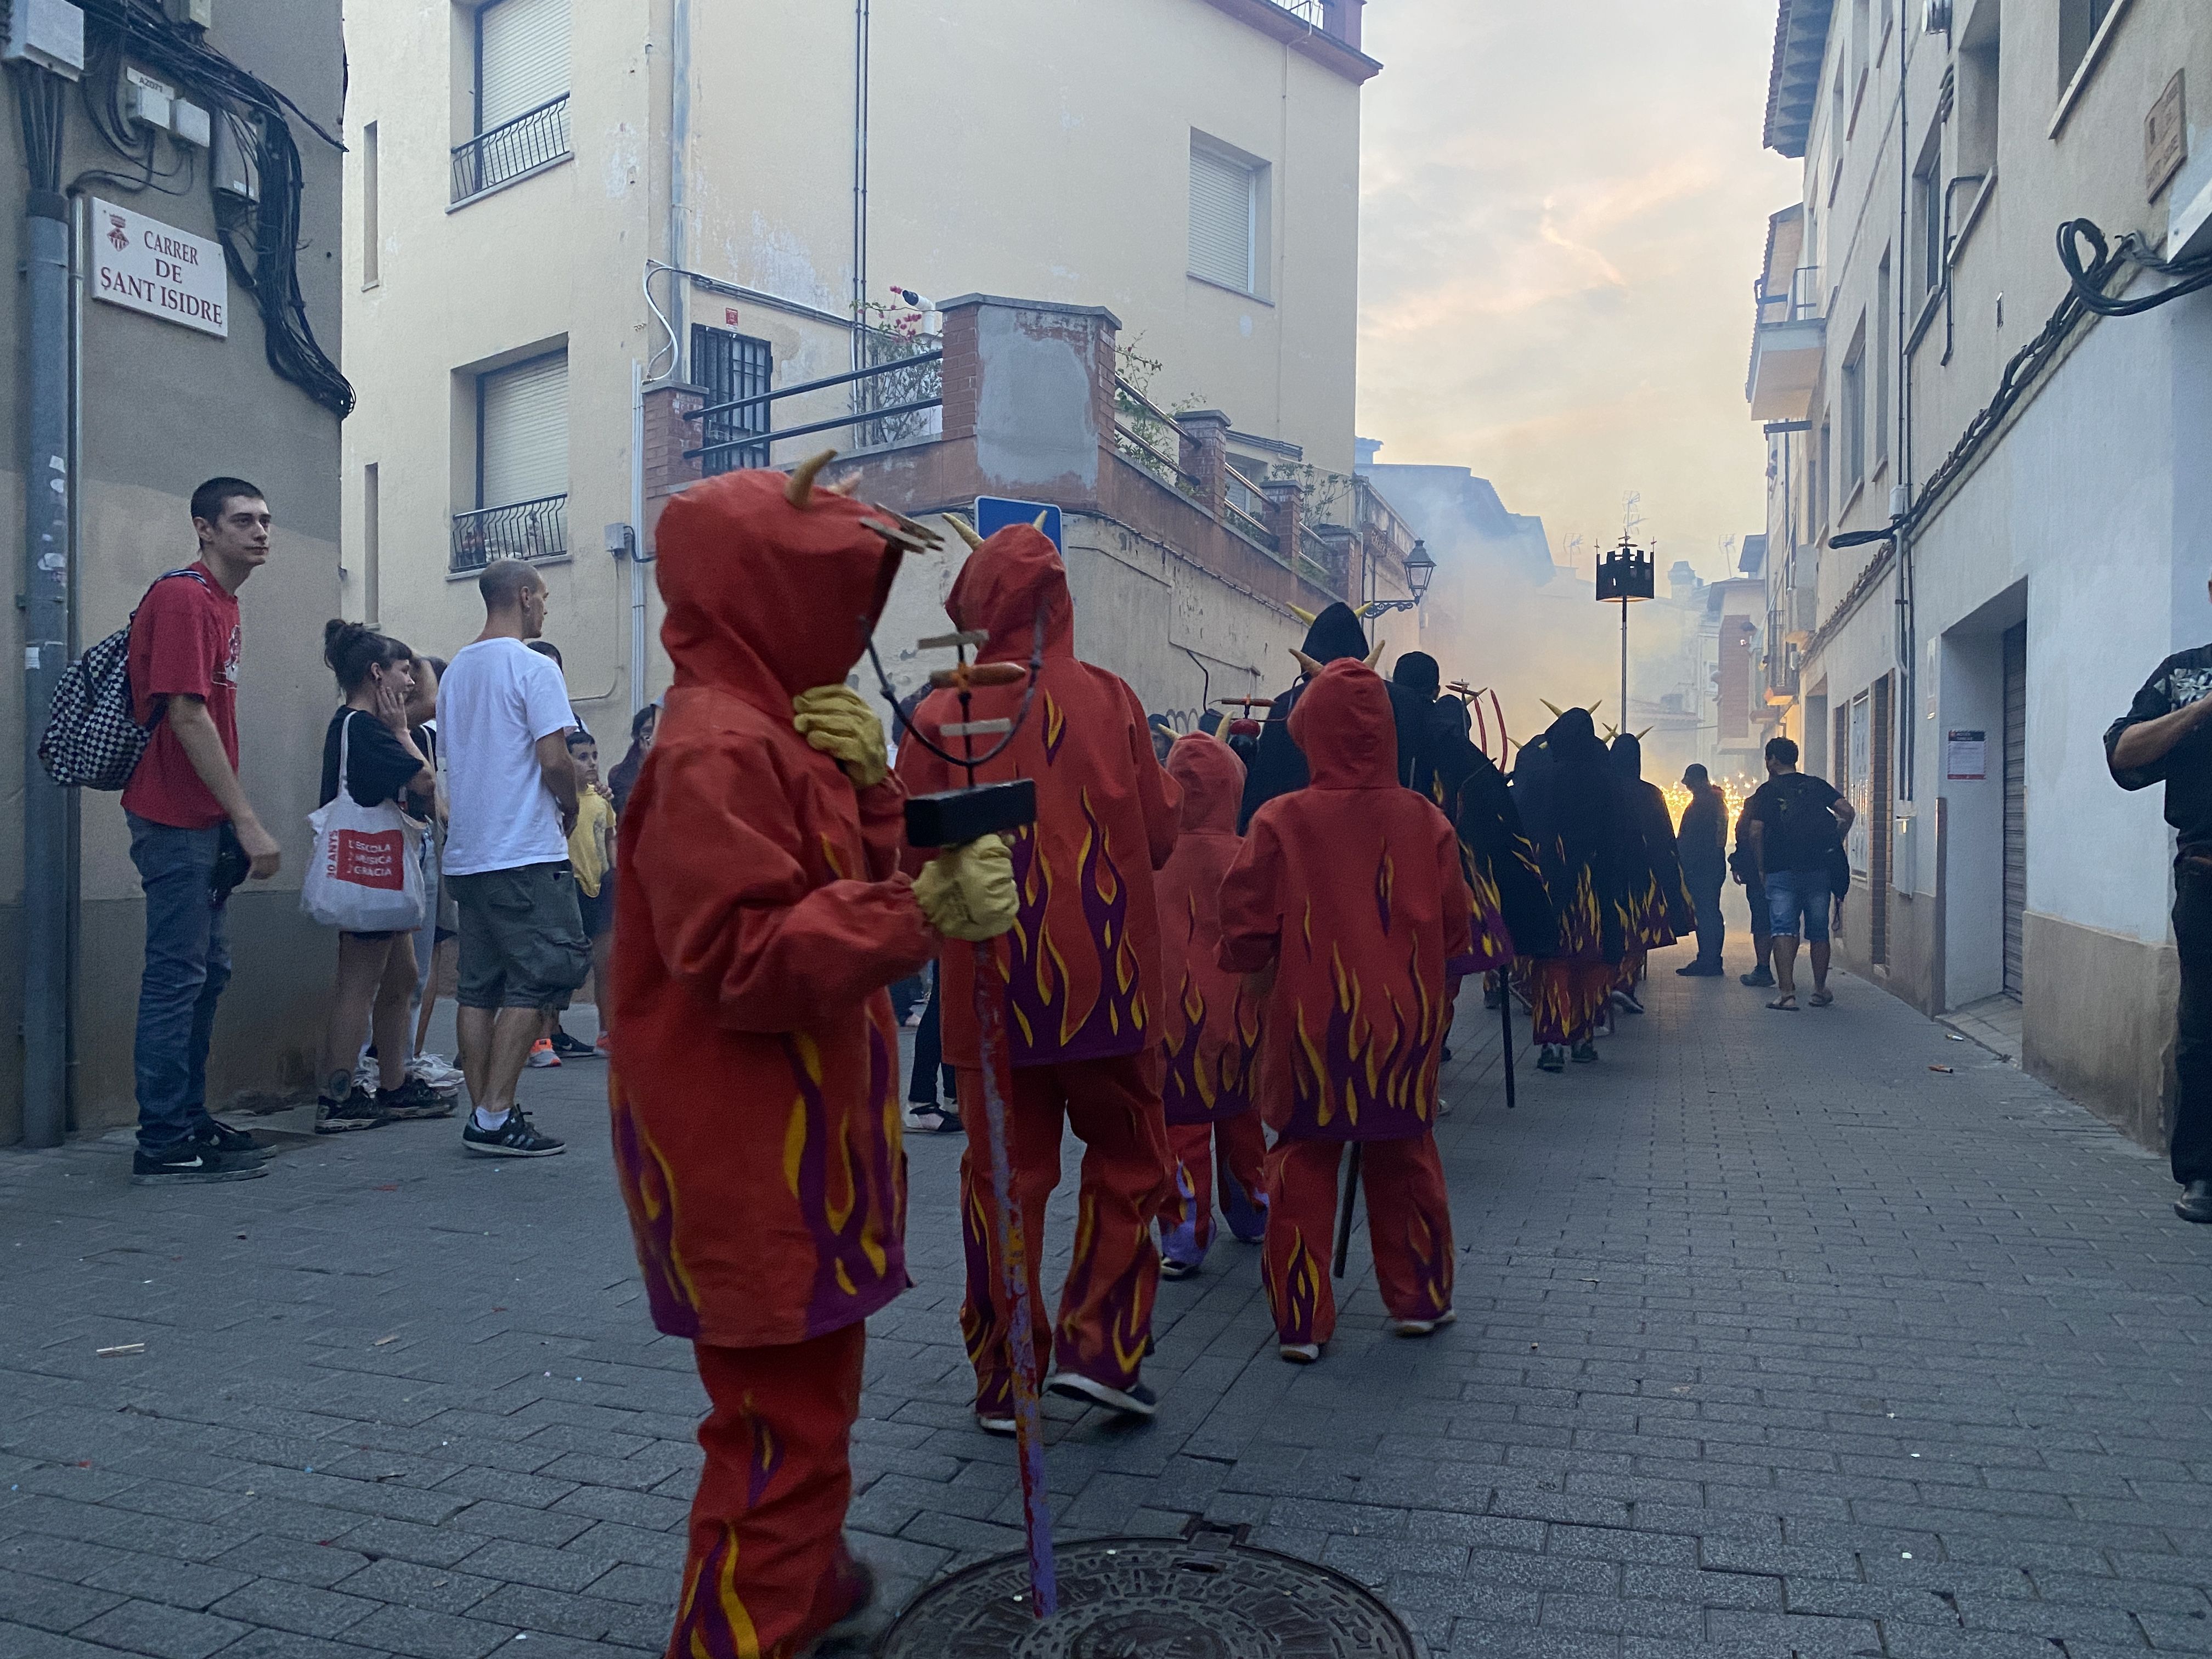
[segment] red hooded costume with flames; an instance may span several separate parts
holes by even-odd
[[[1008,1150],[1029,1260],[1036,1352],[1053,1352],[1060,1370],[1121,1391],[1132,1388],[1148,1346],[1158,1261],[1150,1224],[1172,1188],[1158,1081],[1163,974],[1154,876],[1176,842],[1180,798],[1156,758],[1141,702],[1120,678],[1075,657],[1073,603],[1059,550],[1042,532],[1020,525],[997,532],[969,556],[945,606],[957,628],[988,634],[981,661],[1027,663],[1042,645],[1042,663],[1028,716],[1005,750],[975,773],[978,782],[1033,779],[1037,821],[1009,836],[1019,909],[1014,929],[987,949],[1006,990],[1012,1091],[1008,1101]],[[977,1412],[995,1420],[1011,1409],[1010,1322],[985,1141],[974,987],[979,947],[948,940],[940,962],[945,1054],[956,1069],[969,1146],[963,1159],[963,1234],[969,1272],[962,1326],[977,1375]],[[1047,1329],[1038,1285],[1045,1202],[1058,1181],[1063,1118],[1086,1144],[1074,1250],[1055,1328]],[[901,744],[899,777],[914,795],[963,787],[968,775],[911,740]],[[937,690],[915,712],[918,730],[952,754],[963,747],[941,729],[963,719],[956,693]],[[1020,719],[1026,684],[975,690],[969,719]],[[975,749],[985,753],[1002,738],[979,735]]]
[[[1255,1107],[1261,1002],[1239,975],[1223,969],[1218,963],[1220,884],[1243,845],[1237,826],[1247,775],[1243,763],[1227,744],[1209,735],[1179,738],[1169,752],[1165,768],[1182,794],[1181,837],[1158,878],[1164,963],[1164,1109],[1176,1162],[1176,1193],[1161,1219],[1164,1271],[1180,1276],[1201,1265],[1212,1240],[1217,1164],[1224,1212],[1239,1237],[1260,1237],[1265,1143]]]
[[[1309,683],[1292,714],[1291,733],[1310,765],[1311,784],[1260,807],[1220,892],[1223,969],[1273,977],[1265,1016],[1260,1092],[1267,1122],[1280,1137],[1267,1158],[1267,1286],[1285,1348],[1318,1346],[1333,1333],[1334,1311],[1328,1275],[1339,1161],[1344,1142],[1364,1144],[1364,1187],[1379,1287],[1394,1319],[1435,1322],[1449,1310],[1454,1265],[1448,1204],[1434,1142],[1438,1068],[1449,1016],[1447,976],[1471,969],[1471,908],[1455,829],[1430,799],[1399,785],[1393,708],[1382,680],[1360,662],[1340,659]]]
[[[903,795],[894,781],[862,791],[793,730],[792,698],[802,690],[843,684],[888,594],[899,556],[862,523],[874,510],[824,490],[794,508],[781,473],[743,472],[708,480],[673,499],[659,525],[657,566],[675,684],[620,827],[611,1106],[617,1164],[655,1325],[693,1343],[715,1409],[700,1432],[708,1456],[694,1508],[676,1649],[707,1659],[794,1652],[847,1611],[856,1582],[839,1536],[851,1486],[845,1438],[858,1407],[864,1320],[908,1287],[902,1240],[906,1194],[894,1023],[885,986],[919,969],[938,946],[898,862]]]

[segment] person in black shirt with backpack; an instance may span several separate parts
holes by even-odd
[[[2129,711],[2103,737],[2110,770],[2119,787],[2130,791],[2165,784],[2165,818],[2177,833],[2172,920],[2180,981],[2175,1060],[2176,1092],[2170,1139],[2171,1173],[2185,1191],[2173,1207],[2190,1223],[2212,1224],[2212,645],[2168,656],[2138,691]]]
[[[1834,1001],[1826,986],[1831,954],[1830,924],[1833,854],[1856,817],[1853,807],[1826,781],[1798,771],[1799,746],[1790,738],[1778,737],[1765,746],[1769,780],[1756,791],[1742,811],[1742,830],[1751,852],[1751,860],[1766,890],[1778,995],[1765,1006],[1773,1011],[1797,1011],[1794,974],[1801,927],[1810,952],[1814,986],[1810,1003],[1823,1007]]]

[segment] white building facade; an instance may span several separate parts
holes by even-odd
[[[1769,436],[1768,628],[1760,672],[1770,708],[1860,811],[1850,848],[1856,881],[1838,954],[1848,965],[1930,1013],[1973,1009],[2015,1030],[2023,1063],[2151,1144],[2161,1144],[2168,1103],[2174,967],[2168,920],[2172,844],[2155,792],[2126,795],[2108,777],[2100,738],[2161,657],[2212,635],[2203,586],[2211,568],[2212,300],[2194,296],[2126,319],[2081,312],[2053,246],[2061,224],[2081,218],[2172,256],[2189,249],[2212,205],[2212,136],[2191,125],[2190,91],[2212,85],[2212,8],[2183,0],[1781,0],[1766,142],[1805,163],[1803,199],[1772,219],[1747,393]],[[2111,275],[2108,292],[2139,299],[2167,279],[2133,267]]]

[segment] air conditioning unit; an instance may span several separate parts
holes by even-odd
[[[80,78],[85,64],[84,17],[81,8],[69,0],[0,0],[5,16],[5,37],[0,37],[0,61],[27,61],[73,80]]]

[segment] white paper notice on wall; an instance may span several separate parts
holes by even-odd
[[[1949,781],[1981,781],[1986,778],[1987,739],[1984,730],[1954,730],[1947,732],[1946,756],[1946,775]]]
[[[229,312],[228,270],[220,244],[94,198],[90,233],[94,295],[100,299],[216,336],[228,337]]]

